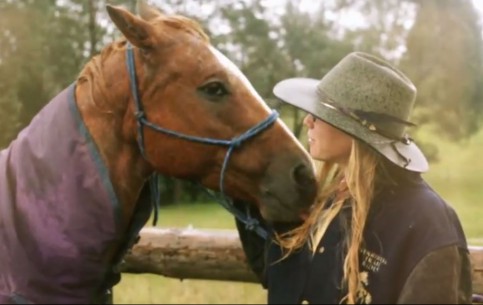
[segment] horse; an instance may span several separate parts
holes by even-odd
[[[104,47],[83,66],[75,80],[46,104],[8,146],[0,152],[0,303],[112,303],[111,288],[120,281],[119,263],[153,213],[152,197],[157,193],[152,177],[157,174],[193,181],[228,198],[254,205],[268,222],[296,220],[303,211],[309,209],[316,196],[316,187],[314,166],[307,152],[274,110],[270,109],[238,67],[212,45],[208,36],[196,21],[185,16],[166,14],[140,0],[137,15],[120,6],[106,5],[108,15],[122,35]]]

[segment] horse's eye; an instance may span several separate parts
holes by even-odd
[[[225,86],[222,82],[217,81],[213,81],[206,84],[200,87],[199,89],[207,98],[211,100],[216,101],[225,96],[229,94],[229,93]]]

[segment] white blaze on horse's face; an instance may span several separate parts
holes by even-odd
[[[259,94],[254,88],[252,84],[236,65],[222,53],[214,47],[210,45],[210,49],[223,67],[225,67],[227,71],[229,71],[241,81],[245,86],[245,87],[249,89],[251,94],[260,102],[267,111],[271,111],[267,104],[263,100]],[[295,139],[295,137],[292,132],[287,125],[283,123],[279,118],[277,121],[286,131],[290,135]],[[295,141],[303,150],[303,145],[299,141]]]
[[[263,100],[253,86],[246,77],[235,64],[222,53],[218,50],[212,46],[210,46],[210,49],[223,67],[228,71],[229,71],[239,79],[243,83],[245,87],[249,89],[252,95],[257,98],[258,101],[263,105],[266,110],[270,111],[269,107],[265,104]]]

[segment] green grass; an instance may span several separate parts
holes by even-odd
[[[261,304],[266,303],[265,291],[255,284],[214,281],[190,280],[185,280],[181,281],[153,275],[130,275],[123,275],[122,282],[114,289],[114,300],[115,304]]]
[[[429,139],[433,142],[438,141],[437,145],[440,152],[440,162],[432,164],[429,172],[423,175],[427,181],[453,206],[460,217],[464,230],[471,245],[483,245],[483,132],[463,144],[452,144],[437,140],[435,135],[427,133],[421,135],[425,139]],[[153,275],[140,275],[124,274],[121,283],[114,288],[114,303],[132,304],[136,303],[177,304],[181,303],[192,304],[219,304],[223,303],[240,304],[255,304],[266,303],[266,293],[258,284],[194,280],[186,280],[182,281]],[[232,216],[220,206],[215,204],[188,204],[164,207],[159,215],[159,227],[183,227],[192,226],[196,228],[223,228],[234,229],[234,221]]]
[[[171,205],[166,207],[162,207],[158,215],[158,226],[163,227],[183,227],[192,225],[197,228],[229,229],[235,229],[235,225],[233,216],[219,204],[211,202],[205,203],[191,203]],[[148,222],[149,226],[152,222]]]
[[[459,216],[470,244],[483,245],[483,135],[483,131],[466,141],[458,144],[445,142],[441,140],[437,142],[441,161],[430,165],[430,171],[424,175],[426,179],[441,196],[449,202],[455,209]],[[426,133],[426,137],[432,136],[433,142],[436,136]]]

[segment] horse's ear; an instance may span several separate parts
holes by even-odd
[[[162,11],[146,3],[146,0],[138,0],[137,3],[137,11],[140,16],[145,20],[149,21],[154,19],[162,15],[163,13]]]
[[[148,49],[152,48],[154,44],[153,39],[153,30],[151,25],[146,21],[136,16],[125,9],[121,7],[117,6],[110,5],[106,5],[107,11],[111,19],[115,24],[119,30],[123,33],[127,40],[131,42],[135,46],[144,49]]]

